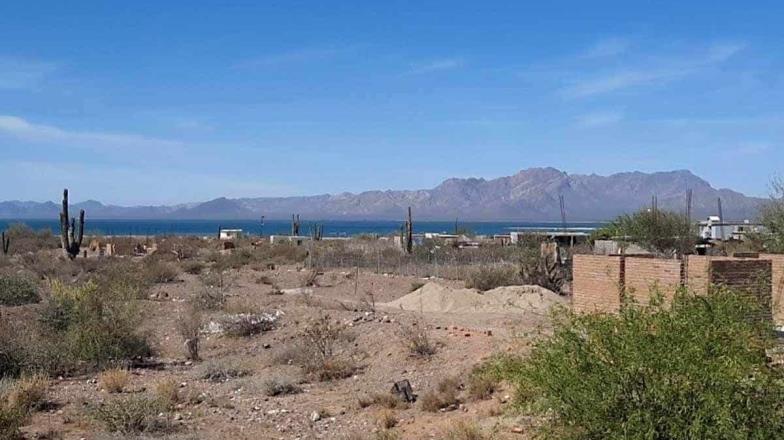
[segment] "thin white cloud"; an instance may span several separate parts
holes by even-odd
[[[571,84],[561,89],[561,94],[568,98],[581,98],[608,93],[639,86],[662,83],[694,74],[705,68],[725,62],[744,48],[742,44],[722,44],[712,46],[703,53],[696,56],[681,56],[657,60],[653,63],[648,63],[575,81]]]
[[[624,116],[622,112],[618,111],[597,111],[582,115],[577,118],[577,125],[581,127],[590,128],[594,128],[616,124],[623,120]]]
[[[104,132],[67,130],[54,126],[32,123],[22,118],[11,115],[0,115],[0,135],[7,135],[26,142],[43,143],[55,143],[79,147],[86,147],[98,149],[108,149],[143,148],[159,150],[179,149],[185,146],[182,142],[155,138],[133,134],[110,133]]]
[[[415,75],[426,74],[441,71],[451,70],[461,68],[466,62],[461,58],[440,58],[442,59],[437,59],[412,65],[408,73]]]
[[[44,78],[56,69],[56,65],[51,63],[7,57],[0,57],[0,89],[36,89]]]
[[[620,38],[607,38],[597,42],[580,55],[580,58],[589,59],[610,57],[619,55],[627,51],[630,45],[628,40]]]
[[[309,48],[293,50],[286,52],[271,54],[248,59],[237,63],[236,67],[241,68],[250,68],[277,67],[285,65],[302,64],[326,60],[351,51],[355,49],[354,45],[346,47]]]

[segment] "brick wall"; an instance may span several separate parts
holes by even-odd
[[[625,257],[625,282],[626,294],[632,297],[640,304],[648,304],[652,292],[657,291],[664,295],[667,299],[671,299],[673,294],[680,285],[681,271],[680,260],[674,260],[632,257]]]
[[[573,291],[572,302],[574,310],[580,312],[610,312],[617,311],[620,306],[619,282],[620,278],[620,257],[612,256],[584,255],[574,255],[573,268],[574,273],[572,291]]]
[[[681,280],[680,260],[673,260],[635,257],[625,257],[622,263],[620,256],[582,255],[575,255],[573,265],[573,288],[572,301],[574,310],[580,312],[593,312],[597,311],[610,312],[618,310],[620,303],[620,286],[624,285],[626,294],[632,295],[638,303],[647,303],[653,286],[667,297],[671,297]],[[685,276],[688,288],[698,294],[707,294],[710,284],[716,282],[728,282],[726,275],[712,273],[716,268],[727,273],[735,272],[732,277],[752,277],[746,269],[753,267],[761,261],[770,268],[770,291],[769,300],[775,322],[784,323],[784,255],[761,254],[758,259],[751,258],[717,257],[692,255],[688,257],[685,269]],[[733,266],[731,262],[748,262],[737,266]],[[743,264],[749,265],[745,270]]]
[[[739,260],[716,260],[710,262],[710,276],[712,285],[727,287],[740,294],[752,297],[762,306],[763,310],[762,318],[771,320],[771,299],[772,259],[741,259]]]

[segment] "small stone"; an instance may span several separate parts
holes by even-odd
[[[320,420],[321,418],[321,417],[318,411],[313,411],[310,416],[310,420],[313,422],[316,422]]]

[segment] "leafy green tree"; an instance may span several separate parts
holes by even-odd
[[[650,251],[657,253],[671,254],[680,250],[687,253],[693,248],[697,235],[694,225],[685,215],[671,211],[644,209],[635,213],[621,215],[604,227],[594,232],[592,239],[616,239],[626,243],[634,243]]]
[[[659,299],[648,306],[625,306],[618,315],[604,314],[580,315],[564,309],[554,313],[554,334],[536,344],[529,357],[503,358],[489,365],[485,370],[517,385],[516,405],[544,419],[538,434],[541,438],[575,440],[637,440],[784,439],[784,376],[781,369],[766,364],[766,351],[772,344],[770,326],[750,317],[759,309],[757,304],[730,292],[720,291],[707,296],[677,293],[671,307],[664,307]]]

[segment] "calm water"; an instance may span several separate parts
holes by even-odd
[[[91,220],[87,218],[86,223],[86,234],[98,233],[108,235],[207,235],[216,234],[219,228],[233,228],[240,229],[249,234],[290,234],[290,220],[266,220],[263,226],[259,220],[162,220]],[[349,236],[367,233],[386,235],[398,232],[402,222],[394,221],[364,221],[329,220],[318,222],[324,225],[324,236]],[[508,233],[510,229],[519,227],[536,228],[559,228],[561,223],[501,222],[458,222],[457,228],[484,235]],[[5,229],[9,224],[23,223],[35,229],[50,229],[55,233],[59,233],[59,224],[58,220],[26,219],[0,219],[0,229]],[[422,221],[414,222],[415,232],[453,233],[455,229],[455,222]],[[567,227],[594,228],[602,224],[601,223],[569,223]],[[301,233],[308,234],[313,223],[302,220]]]

